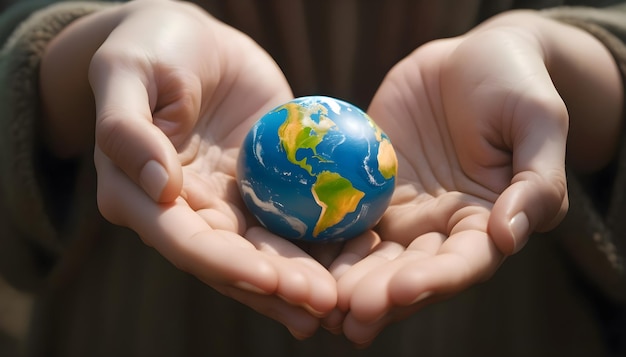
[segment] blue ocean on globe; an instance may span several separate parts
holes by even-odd
[[[376,225],[388,207],[394,189],[397,170],[397,160],[395,152],[388,137],[369,116],[356,106],[338,99],[322,96],[299,97],[272,110],[255,123],[244,140],[237,163],[237,181],[245,204],[258,221],[270,231],[287,239],[317,242],[341,241],[353,238]]]

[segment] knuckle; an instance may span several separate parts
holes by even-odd
[[[558,127],[560,132],[566,132],[568,127],[569,117],[567,106],[556,90],[552,88],[549,90],[540,90],[532,91],[524,96],[524,100],[521,101],[517,107],[524,112],[518,117],[525,118],[542,118],[543,120],[547,120]]]
[[[124,135],[123,135],[128,129],[124,121],[118,118],[115,110],[111,109],[99,114],[99,119],[96,124],[96,142],[99,148],[114,162],[119,163],[120,159],[126,154],[128,148],[129,142],[123,139]]]

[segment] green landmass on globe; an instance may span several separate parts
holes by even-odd
[[[312,186],[312,193],[316,201],[322,209],[320,216],[314,228],[313,234],[314,238],[322,231],[340,222],[347,214],[355,211],[359,202],[363,197],[364,193],[354,188],[350,181],[339,174],[327,171],[314,175],[311,166],[307,164],[307,156],[297,161],[296,156],[298,150],[311,149],[315,157],[325,161],[327,160],[317,154],[316,148],[323,140],[328,131],[338,126],[328,117],[328,109],[320,104],[307,107],[294,103],[288,103],[283,106],[288,112],[286,121],[279,127],[278,134],[282,148],[284,149],[290,162],[303,168],[311,175],[316,177],[316,181]],[[313,121],[309,115],[314,112],[320,116],[318,122]]]

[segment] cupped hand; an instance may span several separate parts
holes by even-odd
[[[567,110],[549,75],[540,43],[533,37],[515,27],[496,27],[475,31],[461,37],[436,41],[422,46],[392,69],[377,92],[368,111],[392,139],[399,161],[397,185],[391,204],[377,229],[378,236],[362,237],[348,244],[330,269],[338,281],[338,309],[325,320],[328,329],[341,331],[357,345],[368,345],[386,325],[404,318],[430,303],[444,299],[491,277],[507,256],[521,250],[531,232],[551,229],[563,218],[568,204],[564,164],[568,125]]]
[[[164,1],[136,1],[114,8],[103,22],[113,22],[115,26],[91,59],[89,76],[96,103],[96,131],[95,161],[98,173],[98,201],[101,212],[110,222],[129,227],[138,233],[146,244],[153,247],[177,267],[194,275],[217,290],[284,324],[296,337],[303,338],[312,334],[319,325],[319,318],[333,308],[336,302],[336,284],[330,273],[315,260],[293,244],[269,233],[247,215],[236,186],[235,167],[240,144],[255,120],[268,110],[292,98],[291,92],[282,73],[270,57],[248,37],[216,20],[193,5]]]

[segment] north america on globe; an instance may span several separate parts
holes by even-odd
[[[257,121],[244,140],[237,163],[237,182],[244,201],[250,212],[270,231],[287,239],[325,242],[351,239],[376,225],[388,207],[395,185],[395,177],[397,173],[397,158],[389,138],[368,115],[356,106],[338,99],[322,96],[299,97],[272,110]]]

